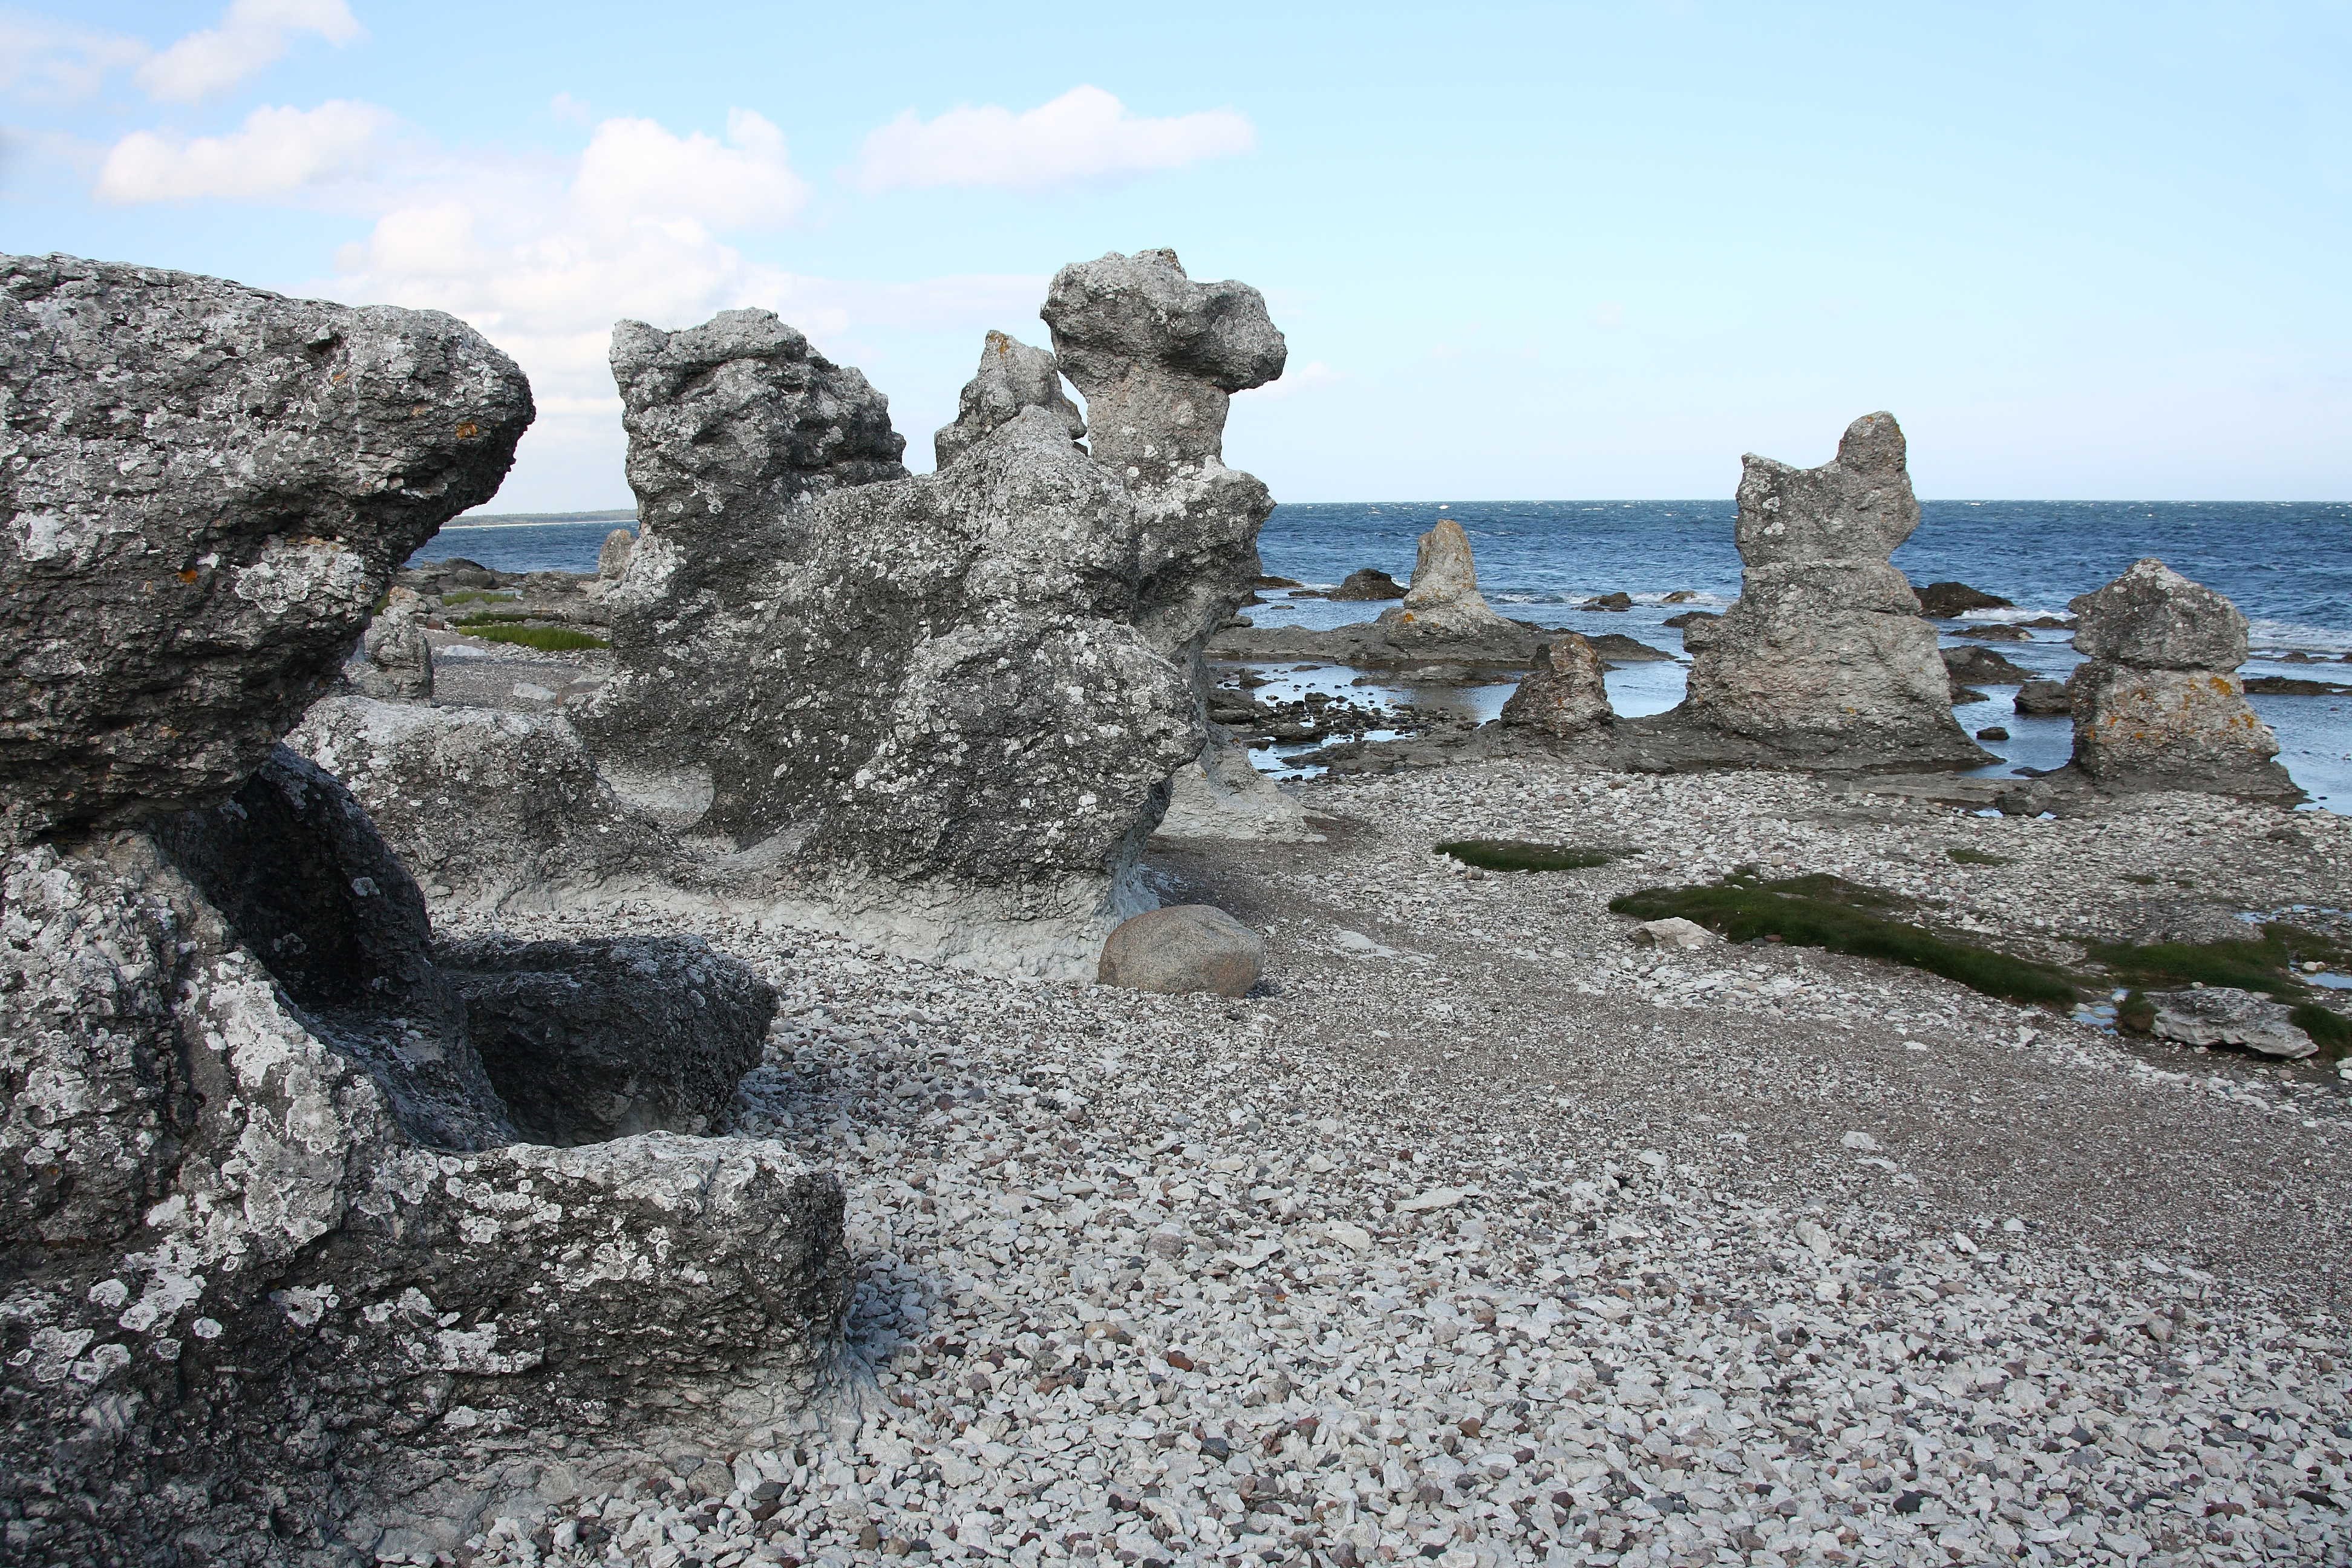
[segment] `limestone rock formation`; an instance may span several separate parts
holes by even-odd
[[[396,567],[448,518],[490,496],[533,414],[528,385],[512,363],[463,324],[439,313],[293,300],[208,278],[59,257],[0,257],[0,847],[66,826],[116,826],[215,797],[237,786],[305,708],[331,685]]]
[[[1526,727],[1555,738],[1580,735],[1613,721],[1615,715],[1605,688],[1605,670],[1596,649],[1588,639],[1572,632],[1562,632],[1539,648],[1530,669],[1504,705],[1499,718],[1504,725]]]
[[[2200,988],[2146,994],[2152,1009],[2151,1032],[2162,1038],[2197,1046],[2231,1045],[2273,1058],[2295,1060],[2316,1054],[2316,1043],[2293,1021],[2293,1009],[2264,995],[2234,987],[2209,986]]]
[[[1916,526],[1919,513],[1906,467],[1906,439],[1893,416],[1880,412],[1853,421],[1832,462],[1808,470],[1749,455],[1739,488],[1736,541],[1745,564],[1742,595],[1719,620],[1686,624],[1683,634],[1693,657],[1685,703],[1661,719],[1623,727],[1664,765],[1763,764],[1851,771],[1967,765],[1989,761],[1952,717],[1949,685],[1933,628],[1920,618],[1918,599],[1888,557]]]
[[[1516,626],[1490,608],[1478,591],[1473,552],[1465,532],[1453,519],[1443,519],[1420,537],[1411,585],[1399,607],[1382,613],[1378,623],[1392,638],[1470,639]]]
[[[600,584],[608,585],[618,581],[625,575],[635,547],[636,536],[633,530],[617,528],[608,532],[599,550],[596,576]]]
[[[991,947],[989,961],[1082,973],[1108,924],[1138,903],[1127,871],[1166,805],[1169,777],[1202,750],[1201,645],[1247,596],[1259,570],[1254,538],[1272,505],[1262,483],[1223,467],[1219,444],[1228,394],[1278,374],[1283,346],[1255,291],[1237,283],[1195,284],[1166,251],[1066,267],[1047,300],[1056,354],[992,338],[938,474],[905,479],[883,398],[765,312],[733,311],[684,333],[624,322],[614,342],[642,530],[625,579],[608,595],[615,675],[575,721],[596,771],[627,808],[679,837],[699,869],[668,873],[740,898],[804,897],[863,911],[861,930],[949,954],[1026,927],[1038,948],[1025,959]],[[1075,419],[1052,374],[1055,359],[1091,400],[1093,453],[1073,441]]]
[[[1085,419],[1064,394],[1055,356],[993,330],[987,334],[978,371],[960,394],[958,420],[934,435],[935,467],[945,469],[981,438],[1030,407],[1043,408],[1059,421],[1074,442],[1086,435]]]
[[[345,665],[345,676],[352,689],[366,696],[396,700],[429,700],[434,691],[433,650],[425,631],[423,600],[413,589],[396,586],[390,590],[384,608],[370,622],[362,640],[361,655]]]
[[[2074,726],[2074,768],[2104,789],[2186,789],[2270,799],[2298,799],[2301,793],[2274,759],[2279,749],[2273,734],[2248,705],[2236,669],[2247,655],[2247,622],[2229,599],[2188,579],[2154,559],[2142,559],[2104,587],[2070,604],[2079,619],[2074,646],[2088,658],[2067,682]]]
[[[1202,838],[1267,842],[1322,842],[1323,836],[1309,827],[1303,805],[1254,766],[1247,751],[1223,724],[1212,723],[1201,756],[1173,774],[1170,803],[1155,836],[1169,839]]]
[[[1164,907],[1134,916],[1120,924],[1105,939],[1097,975],[1101,984],[1166,994],[1207,993],[1230,996],[1245,995],[1260,980],[1267,948],[1262,936],[1233,916],[1212,906],[1193,904]]]

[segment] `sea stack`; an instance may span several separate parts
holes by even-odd
[[[1382,613],[1376,623],[1389,637],[1402,641],[1423,639],[1470,639],[1498,633],[1512,634],[1523,630],[1493,611],[1478,591],[1475,560],[1467,535],[1457,522],[1446,517],[1419,537],[1415,568],[1401,605]]]
[[[2088,658],[2067,681],[2074,731],[2074,767],[2093,783],[2110,790],[2179,789],[2278,800],[2298,799],[2302,794],[2276,761],[2277,739],[2249,705],[2236,670],[2248,654],[2248,621],[2229,599],[2147,557],[2103,587],[2070,602],[2079,620],[2074,645]]]
[[[1499,720],[1504,725],[1527,728],[1555,739],[1586,734],[1614,721],[1615,716],[1605,688],[1605,668],[1591,641],[1575,632],[1562,632],[1539,648],[1532,667],[1503,707]]]
[[[1933,627],[1921,618],[1919,600],[1888,558],[1918,524],[1919,510],[1907,472],[1906,439],[1893,415],[1880,412],[1857,419],[1846,429],[1833,460],[1810,469],[1748,454],[1738,494],[1736,542],[1744,563],[1742,595],[1719,620],[1692,623],[1685,631],[1693,658],[1685,702],[1645,729],[1670,765],[1770,765],[1850,772],[1966,766],[1989,760],[1952,717],[1949,683]]]

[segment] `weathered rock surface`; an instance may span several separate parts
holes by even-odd
[[[1052,353],[1025,344],[999,331],[986,336],[978,371],[960,394],[958,420],[935,433],[935,467],[945,468],[988,434],[1032,407],[1042,408],[1057,420],[1072,441],[1086,435],[1085,418],[1064,393],[1058,366]]]
[[[1364,567],[1350,573],[1328,596],[1334,601],[1379,601],[1400,600],[1405,596],[1406,589],[1387,574],[1377,568]]]
[[[2070,715],[2072,710],[2071,700],[2064,682],[2053,679],[2029,679],[2021,684],[2013,700],[2014,709],[2020,715],[2034,717],[2062,717]]]
[[[1045,305],[1055,354],[992,337],[936,475],[905,479],[883,398],[765,312],[732,311],[686,333],[623,323],[614,343],[642,528],[625,574],[608,593],[614,675],[574,721],[593,773],[637,826],[594,868],[541,868],[569,886],[593,886],[641,862],[649,823],[657,879],[738,902],[832,904],[879,940],[1065,973],[1085,973],[1108,925],[1143,903],[1129,871],[1168,801],[1169,777],[1202,750],[1201,646],[1248,595],[1259,570],[1254,539],[1272,503],[1261,483],[1222,464],[1219,439],[1229,394],[1279,374],[1284,346],[1255,289],[1187,279],[1171,253],[1152,251],[1065,268]],[[566,798],[603,809],[554,731],[542,731],[554,772],[580,780]],[[387,832],[434,877],[453,857],[408,844],[408,823],[388,809]],[[1058,363],[1090,398],[1093,453],[1054,373]],[[531,833],[549,847],[588,844],[590,830],[549,821]],[[430,764],[439,753],[420,743],[404,755]],[[499,867],[474,879],[520,885]]]
[[[2246,701],[2236,670],[2247,652],[2245,618],[2228,599],[2147,558],[2102,588],[2071,602],[2079,619],[2074,646],[2089,657],[2066,683],[2074,723],[2074,769],[2105,790],[2188,789],[2268,799],[2299,799],[2301,793],[2275,760],[2278,742]]]
[[[1457,637],[1476,636],[1510,624],[1493,612],[1478,591],[1474,554],[1466,535],[1457,521],[1443,518],[1418,540],[1416,563],[1411,584],[1401,605],[1381,615],[1380,623],[1392,637]]]
[[[1930,584],[1916,590],[1923,615],[1934,618],[1951,619],[1975,610],[2014,607],[2012,601],[1992,595],[1958,582],[1944,581]]]
[[[2146,994],[2154,1010],[2152,1032],[2159,1037],[2190,1045],[2240,1047],[2265,1056],[2297,1060],[2315,1053],[2317,1047],[2306,1033],[2293,1023],[2291,1007],[2259,994],[2231,987],[2210,986],[2202,988]]]
[[[1630,931],[1630,940],[1638,945],[1648,945],[1671,950],[1690,951],[1703,948],[1722,940],[1714,932],[1683,917],[1667,917],[1638,923]]]
[[[361,655],[345,665],[345,678],[352,689],[362,695],[394,700],[430,700],[434,691],[433,650],[425,631],[423,601],[414,590],[396,586],[390,591],[385,606],[370,623],[362,637]]]
[[[520,942],[499,936],[442,944],[436,958],[462,1002],[467,1039],[515,1126],[529,1142],[568,1147],[656,1131],[703,1133],[725,1129],[738,1082],[759,1060],[776,1004],[772,992],[740,963],[716,953],[698,939],[615,938],[571,942]]]
[[[1683,634],[1693,657],[1685,701],[1669,714],[1617,727],[1635,766],[1773,765],[1854,772],[1969,765],[1989,760],[1952,719],[1949,684],[1933,629],[1919,617],[1919,601],[1888,556],[1916,527],[1919,513],[1906,467],[1906,439],[1892,416],[1881,412],[1853,421],[1832,462],[1807,470],[1751,455],[1745,458],[1735,536],[1745,565],[1742,595],[1720,619],[1686,623]]]
[[[624,528],[616,528],[608,532],[599,551],[596,576],[601,584],[609,584],[617,581],[625,574],[635,543],[635,531]]]
[[[1202,992],[1232,996],[1247,994],[1262,976],[1267,950],[1262,936],[1229,914],[1210,905],[1172,905],[1139,914],[1122,922],[1105,939],[1097,974],[1101,984],[1143,991],[1173,994]]]
[[[1178,770],[1172,779],[1170,803],[1155,837],[1171,839],[1202,838],[1268,842],[1320,842],[1324,837],[1308,825],[1302,804],[1254,765],[1247,751],[1222,724],[1209,725],[1210,738],[1198,759]]]
[[[2033,679],[2032,671],[2016,664],[1994,649],[1973,646],[1940,649],[1940,657],[1949,679],[1956,684],[1982,685],[2021,685]]]
[[[1571,632],[1557,634],[1538,650],[1530,670],[1505,703],[1500,715],[1502,724],[1529,728],[1557,738],[1578,735],[1614,721],[1615,716],[1605,688],[1605,669],[1591,641]]]
[[[494,492],[533,413],[528,385],[513,363],[465,325],[439,313],[293,300],[208,278],[59,257],[0,257],[0,847],[68,826],[121,825],[220,796],[238,786],[302,710],[330,686],[399,563],[445,521]]]

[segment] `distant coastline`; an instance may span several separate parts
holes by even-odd
[[[491,514],[475,513],[464,514],[443,525],[444,531],[454,529],[488,527],[519,527],[607,522],[616,525],[635,523],[637,514],[635,508],[605,510],[555,512],[525,512]]]

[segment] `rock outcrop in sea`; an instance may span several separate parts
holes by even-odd
[[[2087,658],[2066,683],[2074,726],[2074,771],[2105,790],[2184,789],[2265,799],[2299,799],[2301,792],[2276,761],[2277,739],[2247,702],[2237,670],[2248,653],[2246,619],[2226,597],[2186,578],[2155,559],[2142,559],[2105,586],[2069,604],[2079,621],[2074,646]]]
[[[1920,617],[1919,600],[1888,557],[1917,525],[1919,510],[1907,474],[1906,440],[1893,416],[1879,412],[1853,421],[1831,462],[1807,470],[1751,454],[1745,458],[1735,536],[1744,563],[1742,596],[1718,619],[1688,623],[1684,637],[1693,657],[1685,702],[1665,716],[1618,726],[1636,766],[1766,765],[1853,773],[1965,766],[1990,760],[1966,735],[1952,715],[1950,687],[1933,627]]]
[[[446,1532],[467,1500],[445,1494],[456,1411],[518,1433],[628,1425],[684,1384],[708,1401],[751,1389],[772,1407],[806,1390],[835,1344],[848,1285],[838,1183],[768,1142],[615,1131],[715,1125],[763,1044],[773,996],[745,967],[687,939],[610,944],[435,944],[421,890],[340,782],[274,742],[301,706],[331,682],[397,563],[446,520],[494,490],[532,409],[520,372],[446,316],[294,302],[212,279],[51,258],[0,261],[0,394],[16,460],[0,470],[0,571],[16,619],[0,627],[10,712],[0,955],[0,1262],[9,1277],[0,1323],[0,1505],[9,1553],[45,1563],[328,1558],[356,1508],[408,1508]]]

